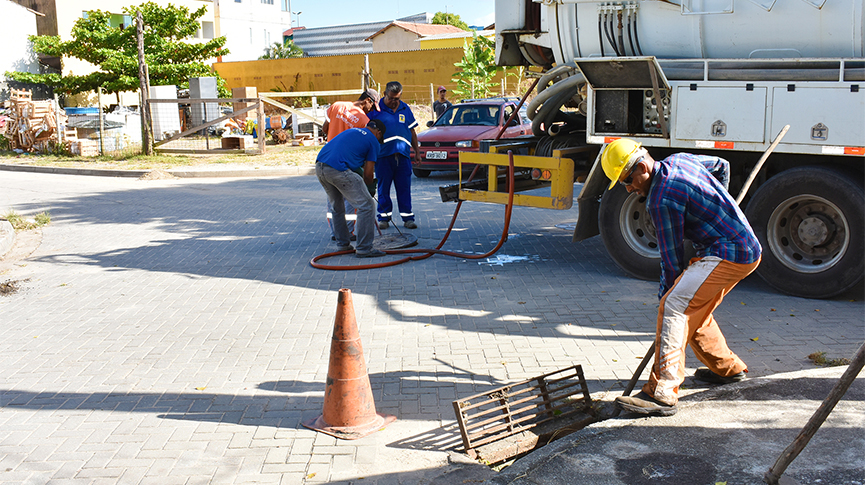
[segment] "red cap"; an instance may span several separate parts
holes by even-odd
[[[446,91],[448,90],[443,86],[443,85],[438,87],[437,92]]]

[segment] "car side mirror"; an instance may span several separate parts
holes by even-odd
[[[434,121],[432,120],[428,121],[427,120],[426,126],[428,127],[432,127],[434,123]]]
[[[512,119],[508,125],[509,126],[518,126],[519,124],[518,120],[515,118],[513,119]]]

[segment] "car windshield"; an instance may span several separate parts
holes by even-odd
[[[447,111],[435,122],[434,126],[448,126],[471,125],[494,126],[498,125],[499,121],[499,106],[485,105],[476,105],[468,104],[466,105],[454,105]]]

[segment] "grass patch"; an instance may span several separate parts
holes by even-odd
[[[50,214],[47,212],[42,212],[36,215],[32,221],[24,218],[13,210],[11,210],[1,217],[7,221],[12,225],[15,230],[29,230],[49,224],[51,220]]]
[[[825,352],[819,351],[808,355],[808,359],[812,360],[816,365],[828,367],[839,366],[846,366],[850,364],[850,360],[845,358],[839,358],[835,359],[827,358]]]

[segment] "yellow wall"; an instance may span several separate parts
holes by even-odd
[[[215,63],[214,68],[226,81],[229,89],[239,87],[256,87],[259,92],[318,91],[358,89],[362,87],[362,72],[364,64],[364,55],[354,55],[298,58]],[[403,86],[403,100],[410,103],[430,103],[430,83],[435,86],[444,85],[451,91],[457,84],[450,80],[456,69],[453,65],[462,58],[463,48],[455,48],[435,50],[377,53],[369,54],[369,64],[374,80],[383,87],[388,81],[399,81]],[[341,100],[352,100],[353,96],[319,100],[321,104]],[[510,76],[507,91],[514,91],[516,80]],[[496,78],[497,83],[501,77],[500,73]]]
[[[462,49],[465,42],[472,43],[472,36],[470,35],[462,38],[432,39],[420,39],[420,49],[424,50],[431,49],[458,48]],[[489,40],[494,40],[494,36],[488,36]]]

